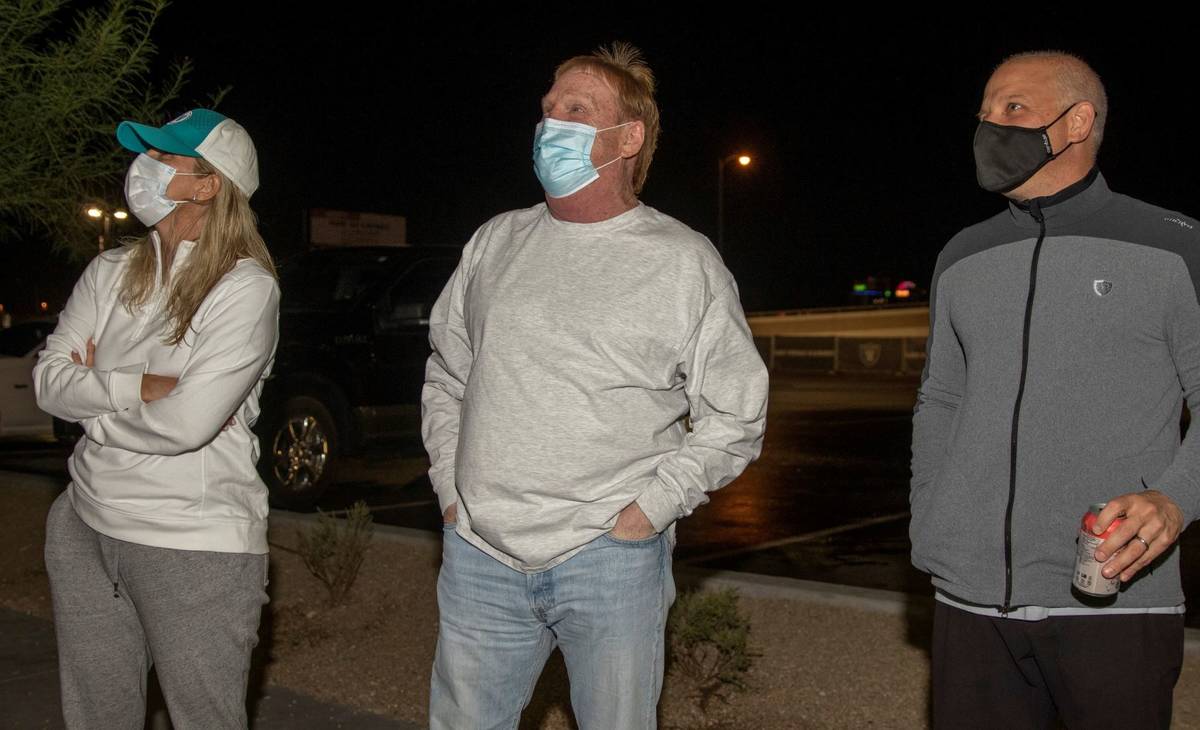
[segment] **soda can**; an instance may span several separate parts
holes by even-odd
[[[1120,517],[1116,518],[1101,535],[1094,534],[1093,528],[1099,515],[1106,503],[1092,504],[1083,516],[1077,543],[1077,554],[1073,580],[1074,587],[1080,592],[1090,596],[1107,597],[1115,595],[1120,587],[1119,577],[1107,578],[1102,574],[1103,564],[1095,559],[1095,550],[1125,521]]]

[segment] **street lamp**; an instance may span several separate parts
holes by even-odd
[[[719,253],[723,253],[724,209],[724,171],[727,164],[736,160],[741,167],[748,167],[753,160],[749,155],[742,153],[734,153],[718,160],[718,188],[717,192],[718,202],[717,240],[716,246]]]
[[[98,239],[99,250],[103,252],[111,242],[111,232],[114,219],[120,222],[125,221],[129,215],[125,210],[118,208],[110,210],[102,204],[88,205],[85,211],[85,215],[92,220],[100,222],[101,230]]]

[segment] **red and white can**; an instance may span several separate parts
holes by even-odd
[[[1079,591],[1089,596],[1104,597],[1115,595],[1120,587],[1119,577],[1107,578],[1102,574],[1104,564],[1096,560],[1095,551],[1123,522],[1123,518],[1117,517],[1100,536],[1093,533],[1093,528],[1106,503],[1092,504],[1083,516],[1077,543],[1077,556],[1072,585]]]

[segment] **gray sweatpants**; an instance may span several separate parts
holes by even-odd
[[[247,727],[245,699],[251,652],[255,644],[262,607],[266,602],[268,555],[177,550],[144,546],[110,538],[91,529],[77,515],[66,492],[52,505],[47,522],[45,560],[51,587],[59,659],[63,715],[67,728],[143,729],[148,668],[154,665],[175,730]]]

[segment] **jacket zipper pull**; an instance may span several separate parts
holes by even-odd
[[[1029,211],[1034,220],[1039,223],[1044,231],[1044,223],[1045,221],[1043,213],[1040,206],[1040,202],[1036,197],[1030,201],[1030,206]]]
[[[114,594],[113,592],[113,597],[115,598],[119,598],[118,585],[119,584],[115,581],[114,580],[113,586]]]

